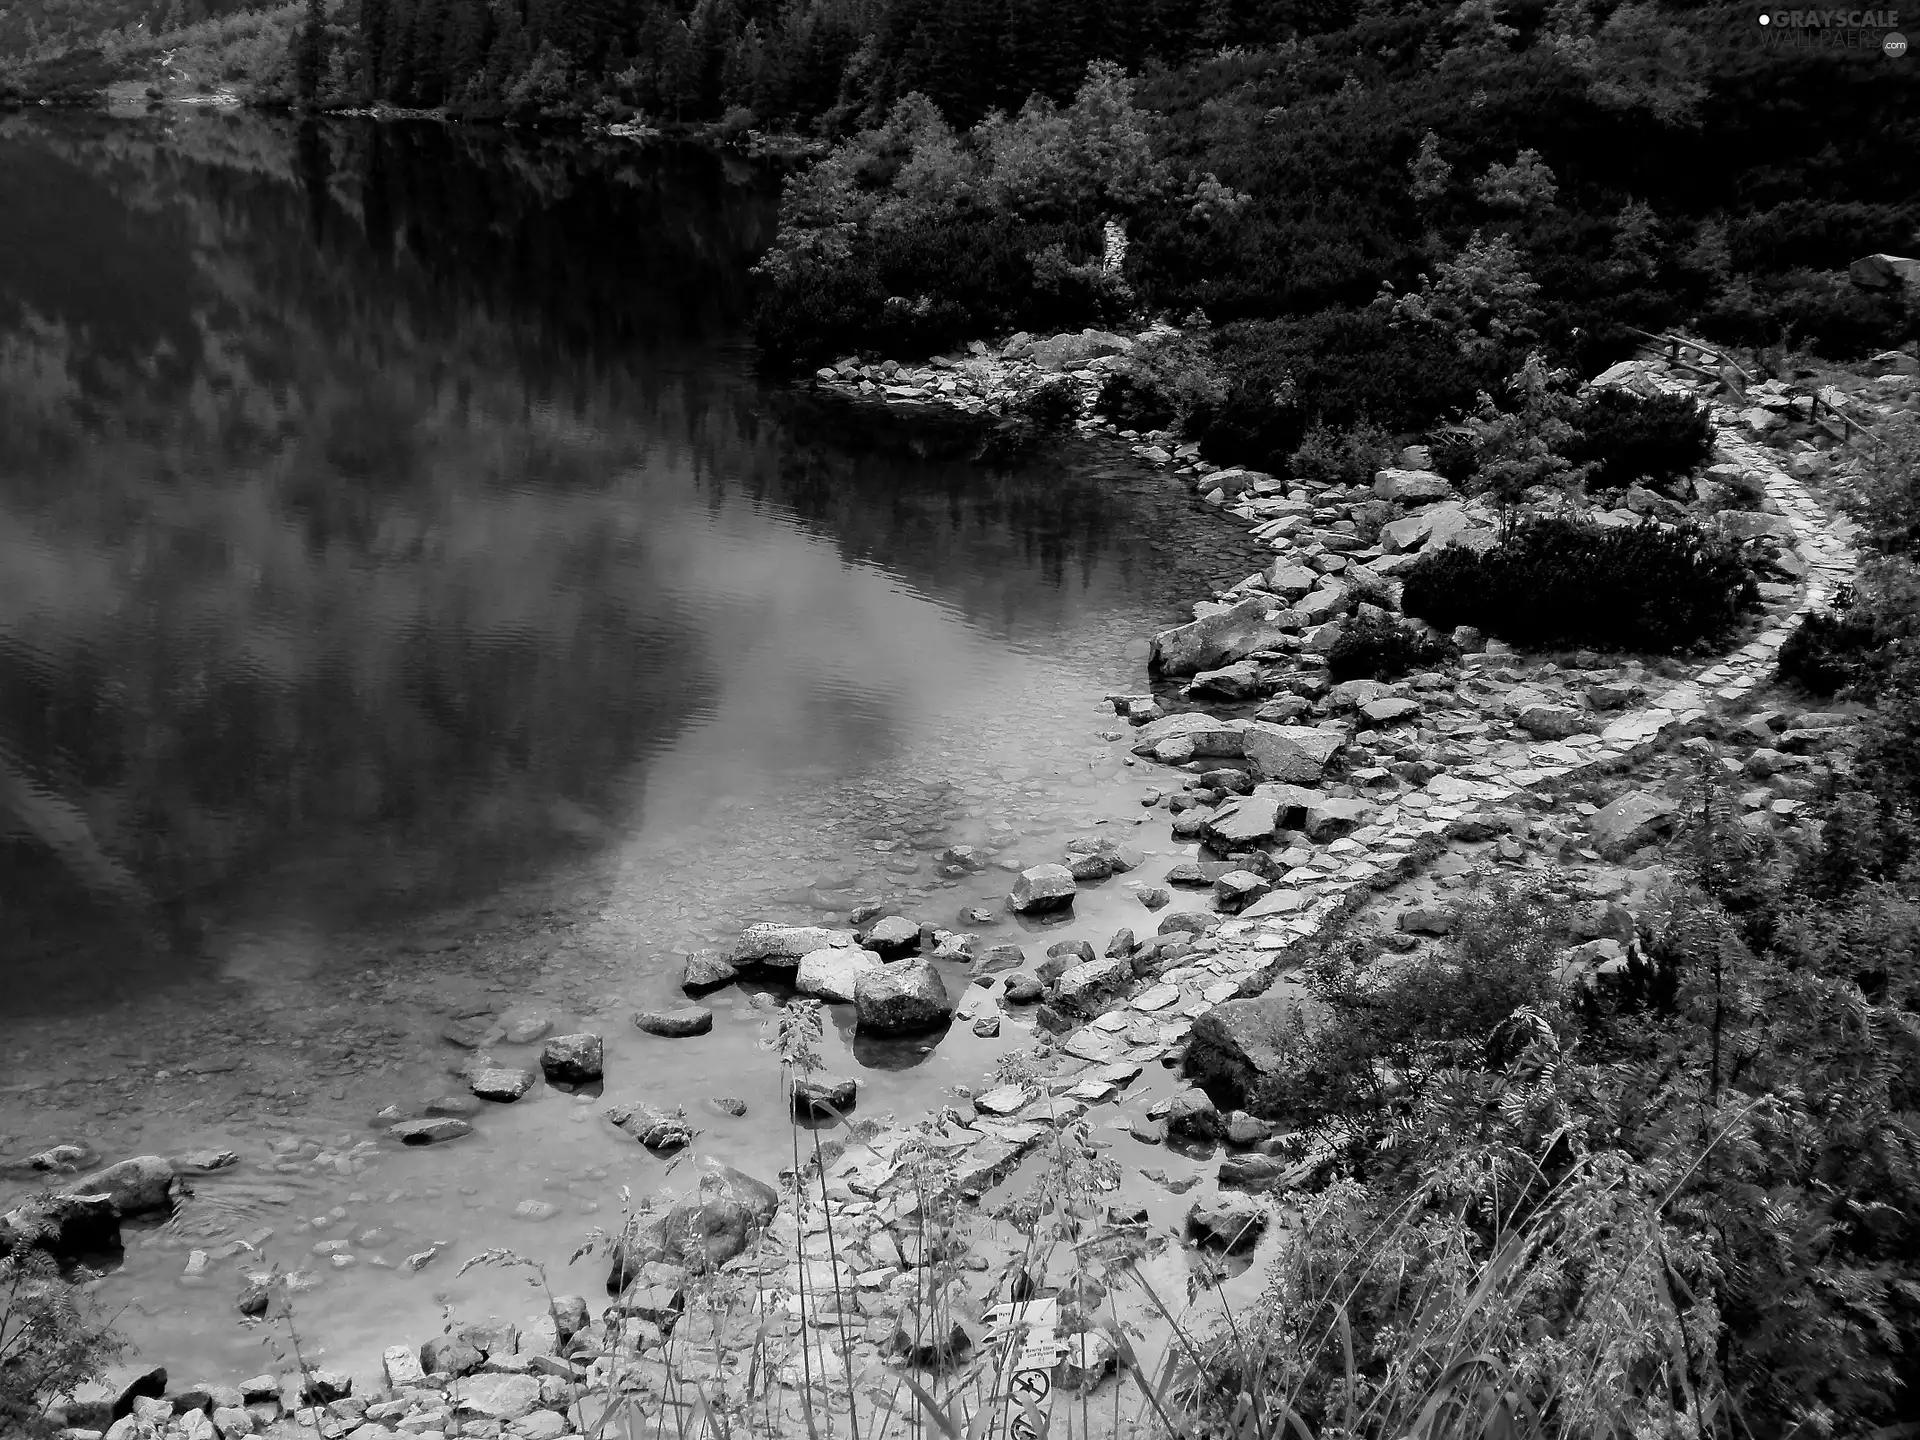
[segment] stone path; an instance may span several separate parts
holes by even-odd
[[[1120,1098],[1119,1086],[1182,1043],[1194,1019],[1228,999],[1262,993],[1277,975],[1279,959],[1303,944],[1328,937],[1372,894],[1413,877],[1446,848],[1448,831],[1560,780],[1625,770],[1665,742],[1682,737],[1716,705],[1734,704],[1771,679],[1779,649],[1805,613],[1825,605],[1854,572],[1855,554],[1805,485],[1782,469],[1777,453],[1747,438],[1724,407],[1715,406],[1719,457],[1762,475],[1766,495],[1789,522],[1809,571],[1797,604],[1775,611],[1760,635],[1660,693],[1657,704],[1621,713],[1596,734],[1496,744],[1469,764],[1453,767],[1412,793],[1380,805],[1364,827],[1321,848],[1334,868],[1318,878],[1295,881],[1295,875],[1239,916],[1224,920],[1179,967],[1143,981],[1136,993],[1068,1036],[1060,1050],[1070,1061],[1014,1115],[943,1124],[933,1130],[933,1144],[950,1147],[961,1184],[980,1189],[1008,1170],[1023,1151],[1096,1105]],[[894,1168],[886,1156],[899,1150],[908,1134],[892,1130],[830,1173],[876,1199],[887,1195]],[[1506,657],[1467,656],[1469,673]]]

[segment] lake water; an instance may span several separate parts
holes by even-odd
[[[520,1278],[487,1269],[455,1278],[460,1258],[502,1244],[552,1265],[557,1288],[600,1294],[601,1272],[564,1267],[584,1233],[678,1176],[599,1119],[611,1099],[685,1106],[703,1131],[696,1148],[771,1179],[790,1146],[776,1063],[761,1043],[767,996],[719,991],[713,1034],[670,1042],[636,1032],[629,1012],[676,1001],[683,955],[759,919],[839,924],[862,901],[1028,947],[1152,923],[1120,879],[1086,892],[1063,924],[959,924],[964,906],[1000,908],[1010,875],[942,876],[939,849],[983,843],[1011,868],[1057,858],[1069,837],[1104,833],[1171,854],[1101,696],[1146,686],[1141,637],[1260,562],[1257,548],[1116,448],[1081,446],[1011,469],[976,466],[951,426],[873,417],[754,373],[749,265],[775,228],[776,175],[696,150],[549,143],[433,126],[293,125],[213,113],[166,120],[0,114],[0,1168],[53,1141],[86,1141],[106,1159],[219,1145],[240,1152],[168,1226],[131,1234],[126,1264],[100,1286],[145,1360],[185,1378],[251,1375],[272,1361],[232,1304],[256,1253],[300,1275],[299,1315],[308,1354],[373,1377],[382,1346],[439,1332],[443,1302],[465,1319],[534,1309]],[[606,1100],[536,1090],[445,1148],[399,1150],[370,1121],[377,1110],[462,1090],[443,1028],[472,1015],[607,1035]],[[957,1026],[936,1044],[869,1045],[835,1012],[826,1065],[863,1078],[860,1114],[921,1113],[1031,1039],[1017,1014],[994,1041]],[[395,1262],[438,1244],[442,1256],[415,1274]],[[527,1064],[538,1046],[496,1044],[502,1061]]]

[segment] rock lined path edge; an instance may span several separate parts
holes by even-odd
[[[1458,770],[1481,775],[1469,784],[1451,770],[1422,789],[1435,797],[1421,808],[1406,804],[1407,797],[1382,804],[1367,828],[1389,832],[1368,853],[1325,882],[1288,918],[1227,918],[1215,933],[1223,940],[1270,956],[1249,965],[1229,956],[1192,956],[1178,973],[1191,984],[1194,970],[1209,970],[1215,978],[1178,1009],[1165,997],[1177,984],[1171,974],[1139,980],[1108,1009],[1065,1038],[1060,1052],[1084,1064],[1059,1068],[1056,1077],[1135,1069],[1162,1057],[1183,1040],[1193,1020],[1226,1000],[1261,995],[1279,978],[1287,957],[1302,947],[1330,939],[1371,894],[1415,878],[1449,848],[1445,832],[1457,821],[1482,816],[1555,780],[1617,772],[1685,734],[1715,706],[1737,703],[1773,676],[1779,650],[1805,614],[1826,605],[1856,571],[1857,552],[1833,530],[1827,510],[1803,483],[1786,472],[1772,450],[1747,438],[1726,406],[1711,400],[1718,455],[1761,476],[1765,493],[1791,525],[1809,569],[1797,604],[1776,613],[1757,637],[1677,683],[1652,704],[1618,715],[1599,733],[1556,741],[1516,742]],[[983,1114],[973,1124],[983,1132],[971,1155],[954,1157],[960,1186],[977,1193],[998,1182],[1052,1131],[1088,1112],[1094,1102],[1057,1081],[1009,1124]],[[866,1182],[877,1196],[889,1178],[850,1156],[829,1171],[832,1178]],[[1659,388],[1692,395],[1690,387],[1650,374]],[[877,1152],[885,1155],[904,1135],[877,1138]],[[859,1147],[874,1156],[876,1144]]]

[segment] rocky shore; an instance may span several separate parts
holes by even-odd
[[[1147,1235],[1104,1151],[1122,1141],[1219,1164],[1200,1182],[1131,1164],[1177,1202],[1182,1242],[1204,1255],[1247,1254],[1280,1243],[1283,1197],[1327,1164],[1327,1154],[1256,1113],[1303,1001],[1288,973],[1343,929],[1366,926],[1403,952],[1444,940],[1471,888],[1502,877],[1536,881],[1576,907],[1582,940],[1562,958],[1568,981],[1624,965],[1692,774],[1717,765],[1749,824],[1791,831],[1847,734],[1846,713],[1804,711],[1771,698],[1776,656],[1799,616],[1826,604],[1853,573],[1850,526],[1831,512],[1849,480],[1849,454],[1788,386],[1714,403],[1715,455],[1702,472],[1662,491],[1634,487],[1600,524],[1689,515],[1740,541],[1763,576],[1761,613],[1727,655],[1697,664],[1590,654],[1524,655],[1472,633],[1453,633],[1462,663],[1393,682],[1331,680],[1326,658],[1347,624],[1398,612],[1400,571],[1436,546],[1493,544],[1498,517],[1408,452],[1365,487],[1340,488],[1207,464],[1171,437],[1107,431],[1248,526],[1275,558],[1152,639],[1155,692],[1114,696],[1110,742],[1161,776],[1147,803],[1196,854],[1150,876],[1139,848],[1092,835],[1010,878],[1006,908],[1028,916],[1068,912],[1087,886],[1128,887],[1142,917],[1103,946],[1062,941],[1035,958],[1023,946],[868,906],[837,926],[761,924],[685,963],[686,1006],[634,1015],[647,1034],[691,1039],[713,1023],[698,997],[741,976],[770,977],[827,1004],[851,1006],[857,1032],[892,1037],[1032,1022],[1036,1048],[927,1118],[839,1125],[763,1180],[702,1157],[682,1186],[605,1238],[609,1303],[562,1294],[519,1322],[450,1323],[447,1333],[387,1349],[383,1376],[295,1372],[231,1386],[170,1387],[163,1371],[138,1379],[112,1403],[67,1411],[65,1440],[320,1433],[327,1440],[591,1433],[611,1408],[746,1404],[760,1375],[766,1433],[802,1433],[804,1408],[839,1419],[913,1367],[937,1369],[1000,1344],[991,1316],[1029,1253],[1003,1221],[1020,1182],[1090,1184],[1108,1227]],[[1108,368],[1141,337],[1091,333],[974,347],[919,369],[845,362],[818,373],[822,386],[873,400],[995,413],[1046,376],[1066,375],[1089,403]],[[120,1217],[166,1209],[206,1156],[142,1158],[75,1179],[0,1219],[0,1242],[75,1256],[103,1248]],[[1109,1383],[1115,1349],[1095,1321],[1100,1301],[1076,1290],[1048,1315],[1052,1385],[1079,1390]],[[1886,372],[1824,399],[1872,418],[1917,403],[1913,357],[1886,356]],[[699,1144],[686,1114],[627,1102],[604,1116],[636,1143],[668,1155]],[[490,1062],[486,1020],[451,1038],[475,1052],[466,1076],[475,1101],[510,1102],[536,1082],[533,1071]],[[602,1078],[600,1036],[545,1038],[540,1078],[588,1093]],[[799,1065],[793,1090],[797,1122],[834,1121],[859,1104],[857,1081]],[[388,1144],[437,1144],[465,1133],[462,1098],[440,1113],[384,1116]],[[1613,367],[1593,383],[1701,393],[1678,369],[1640,360]],[[938,857],[954,874],[979,873],[991,857],[958,845]],[[973,983],[954,996],[931,961],[964,962]],[[71,1171],[84,1155],[49,1155],[33,1163]]]

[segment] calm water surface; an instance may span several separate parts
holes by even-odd
[[[563,1270],[582,1233],[676,1176],[598,1119],[598,1104],[545,1090],[477,1117],[474,1137],[428,1152],[382,1145],[373,1111],[460,1090],[441,1029],[463,1014],[608,1035],[608,1096],[686,1106],[704,1129],[698,1147],[770,1178],[787,1143],[775,1065],[759,1044],[768,996],[723,990],[712,1036],[663,1042],[631,1028],[632,1008],[674,1002],[683,955],[756,919],[837,922],[864,900],[1029,947],[1152,923],[1118,880],[1085,895],[1063,926],[958,926],[963,906],[998,905],[1009,876],[941,877],[934,856],[950,843],[990,844],[1009,867],[1055,858],[1069,836],[1101,832],[1161,848],[1100,696],[1145,684],[1138,641],[1202,589],[1254,569],[1258,552],[1120,454],[1073,451],[1008,471],[974,466],[951,428],[872,418],[756,378],[748,342],[749,264],[772,237],[777,177],[696,151],[548,145],[425,127],[294,127],[233,115],[164,121],[0,116],[0,1167],[52,1141],[87,1140],[105,1157],[226,1145],[243,1156],[165,1227],[132,1235],[125,1266],[101,1286],[141,1351],[184,1377],[254,1373],[270,1358],[231,1309],[254,1243],[301,1279],[302,1328],[329,1361],[372,1375],[382,1346],[438,1332],[442,1300],[466,1317],[530,1309],[520,1281],[489,1270],[454,1278],[459,1258],[504,1243],[554,1264],[561,1287],[598,1293],[600,1273]],[[1017,1016],[994,1042],[958,1026],[936,1046],[857,1043],[835,1013],[828,1067],[864,1077],[861,1113],[920,1113],[1027,1038]],[[389,1265],[436,1242],[446,1253],[418,1275]],[[536,1047],[499,1043],[490,1053],[527,1064]],[[312,1247],[347,1238],[346,1265]],[[709,1102],[745,1098],[741,1120]]]

